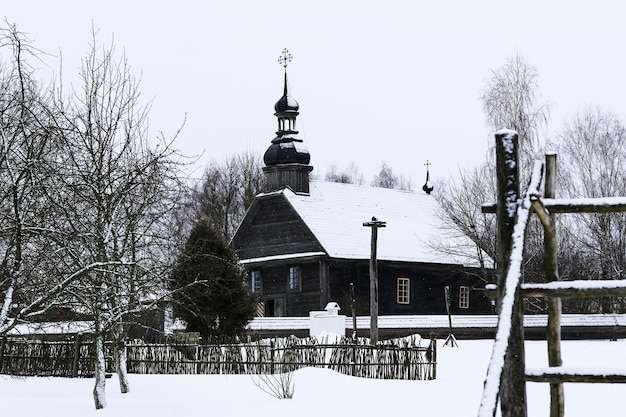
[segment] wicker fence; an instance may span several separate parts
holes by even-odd
[[[129,373],[150,374],[261,374],[290,372],[303,367],[323,367],[349,375],[369,378],[427,380],[436,378],[436,344],[433,340],[425,347],[420,346],[417,337],[388,341],[372,346],[362,341],[355,343],[350,339],[343,339],[336,343],[329,343],[311,338],[290,338],[226,345],[172,344],[151,344],[129,343],[127,347],[127,368]],[[92,344],[78,342],[49,342],[3,339],[0,354],[0,373],[18,375],[67,376],[93,376],[93,363],[94,353]],[[114,372],[112,356],[107,352],[107,372]]]
[[[94,367],[95,349],[93,343],[84,342],[79,336],[73,341],[49,341],[29,340],[18,338],[4,338],[0,340],[0,374],[6,374],[24,376],[50,376],[73,377],[90,377],[94,375]],[[106,372],[114,372],[114,363],[109,343],[106,347]]]

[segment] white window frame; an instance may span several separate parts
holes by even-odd
[[[397,304],[410,304],[410,278],[400,277],[397,280]]]
[[[302,273],[301,269],[299,265],[289,266],[288,289],[291,291],[301,291],[302,281]]]
[[[470,290],[469,286],[460,286],[459,289],[459,308],[462,309],[469,309],[470,303]]]

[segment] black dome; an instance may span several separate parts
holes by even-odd
[[[297,112],[299,109],[299,105],[296,100],[292,97],[288,95],[283,95],[276,103],[274,107],[276,113],[291,112]]]
[[[306,149],[301,145],[301,141],[296,142],[292,141],[285,142],[285,141],[276,142],[272,141],[273,142],[266,151],[264,155],[264,162],[266,166],[295,163],[308,165],[310,161],[310,155],[307,149]]]

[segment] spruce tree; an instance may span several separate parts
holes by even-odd
[[[252,318],[254,313],[254,301],[246,284],[246,274],[239,264],[235,252],[215,229],[211,227],[207,220],[201,220],[193,228],[171,277],[171,285],[175,316],[187,322],[187,331],[199,332],[205,341],[212,342],[229,340],[243,333],[246,325]]]

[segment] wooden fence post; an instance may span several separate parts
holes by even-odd
[[[275,363],[274,365],[275,359],[275,349],[274,351],[275,344],[273,339],[271,342],[270,340],[270,374],[274,374],[275,372]]]
[[[72,377],[76,378],[78,375],[79,369],[80,351],[82,339],[82,334],[78,332],[75,337],[74,356],[73,360],[72,373]]]
[[[560,348],[561,342],[561,299],[557,297],[548,297],[547,301],[548,307],[548,322],[546,330],[547,334],[548,353],[549,367],[562,366],[562,361]],[[543,263],[545,278],[546,282],[556,281],[560,279],[558,271],[557,254],[557,238],[555,220],[553,215],[550,221],[552,225],[552,230],[544,230],[544,256]],[[556,154],[548,154],[546,157],[546,166],[544,194],[545,198],[555,198],[557,162]],[[550,417],[564,417],[564,392],[562,383],[550,383],[551,406]]]
[[[501,130],[495,134],[496,146],[497,197],[496,211],[497,231],[497,307],[500,312],[507,274],[509,267],[516,213],[520,196],[519,189],[518,136],[516,132],[509,130]],[[505,362],[503,367],[499,394],[502,417],[526,417],[526,390],[524,376],[525,369],[524,350],[523,306],[520,295],[515,301],[511,321],[511,330]]]
[[[424,378],[429,379],[435,380],[437,372],[436,373],[437,357],[437,343],[435,335],[431,331],[430,337],[430,341],[428,349],[426,355],[427,362],[429,363],[429,367],[431,371],[429,375]]]
[[[4,352],[7,338],[5,334],[0,341],[0,373],[2,373],[3,366],[4,360]]]
[[[351,306],[352,320],[352,324],[353,328],[352,337],[355,343],[357,343],[357,330],[356,307],[355,289],[353,281],[352,281],[349,285],[350,290]]]

